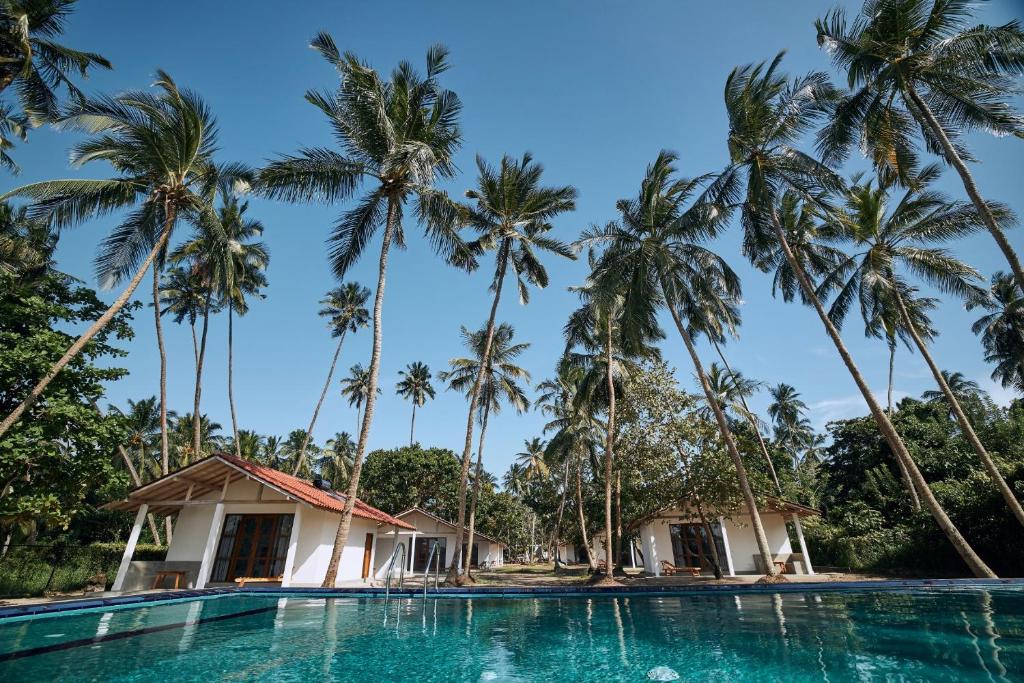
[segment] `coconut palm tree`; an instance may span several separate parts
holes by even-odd
[[[479,499],[482,479],[485,475],[482,465],[486,431],[491,413],[498,413],[504,403],[510,404],[520,414],[529,409],[530,402],[519,382],[530,383],[531,377],[529,372],[515,364],[518,357],[530,347],[529,343],[513,343],[514,327],[502,322],[493,332],[483,381],[479,389],[478,419],[480,426],[475,473],[472,479],[472,491],[468,516],[468,530],[465,546],[472,549],[475,533],[476,511]],[[483,361],[487,339],[487,326],[475,332],[460,328],[464,343],[473,355],[469,357],[454,358],[449,361],[450,369],[439,374],[441,380],[448,383],[448,389],[465,393],[468,399],[476,383],[480,365]],[[472,576],[467,562],[465,575]]]
[[[114,97],[102,97],[74,103],[58,121],[59,126],[83,131],[93,135],[75,145],[71,157],[75,166],[102,159],[118,173],[110,179],[67,179],[34,183],[11,191],[1,199],[16,196],[34,200],[30,215],[45,217],[56,230],[127,208],[135,207],[101,244],[96,270],[104,287],[130,277],[124,290],[36,384],[18,407],[0,422],[1,436],[37,401],[51,381],[128,302],[150,265],[154,265],[153,289],[154,313],[159,334],[159,278],[158,259],[165,251],[179,218],[194,222],[209,208],[208,198],[218,177],[234,175],[234,167],[216,168],[212,158],[216,145],[216,125],[210,110],[194,92],[180,89],[170,76],[160,70],[155,85],[157,92],[130,91]],[[161,395],[162,414],[161,465],[164,475],[169,471],[167,427],[166,364],[161,342]]]
[[[517,463],[523,467],[524,475],[527,480],[538,479],[546,479],[550,474],[550,469],[545,460],[546,443],[539,438],[535,437],[533,438],[524,440],[524,450],[516,454]]]
[[[57,244],[58,236],[45,220],[34,219],[29,216],[27,207],[16,208],[5,202],[0,202],[0,274],[8,274],[22,281],[43,273],[53,268],[53,253]]]
[[[322,477],[327,478],[335,490],[345,487],[351,474],[356,444],[347,432],[339,432],[331,439],[327,440],[316,462],[316,469]]]
[[[719,231],[728,215],[735,189],[736,176],[728,173],[715,180],[707,176],[694,179],[676,178],[675,154],[663,151],[648,168],[637,198],[616,203],[622,219],[584,234],[583,242],[604,242],[609,245],[593,277],[598,280],[621,281],[625,308],[634,319],[654,308],[667,307],[683,341],[733,463],[752,523],[759,552],[769,573],[777,573],[744,464],[725,414],[715,396],[693,340],[693,330],[709,332],[723,327],[721,319],[733,317],[732,306],[741,293],[738,278],[724,260],[700,243]]]
[[[412,414],[410,428],[410,448],[414,443],[414,430],[416,411],[417,406],[421,407],[425,404],[426,400],[435,398],[435,390],[430,382],[432,375],[427,365],[418,361],[406,366],[405,370],[398,372],[403,379],[396,385],[396,392],[399,396],[412,401]]]
[[[338,341],[321,394],[316,404],[306,433],[306,437],[301,447],[295,473],[301,468],[304,462],[306,447],[310,439],[323,402],[329,389],[345,337],[348,332],[354,333],[369,324],[369,313],[365,307],[370,295],[370,290],[353,281],[330,290],[321,302],[320,316],[328,318],[328,326],[333,337]],[[363,398],[359,396],[360,406]]]
[[[359,363],[350,368],[348,377],[343,378],[340,383],[342,387],[341,393],[348,398],[349,407],[355,406],[357,412],[356,428],[359,429],[363,423],[361,416],[361,409],[366,402],[370,392],[370,372]],[[376,394],[380,395],[381,389],[377,388]]]
[[[902,460],[914,484],[936,522],[973,573],[979,576],[994,576],[949,518],[922,476],[901,438],[871,391],[818,297],[810,275],[792,249],[779,215],[779,203],[787,189],[824,211],[830,210],[820,196],[841,190],[842,180],[829,167],[796,148],[796,142],[827,114],[837,96],[824,73],[812,73],[790,81],[779,69],[782,57],[782,52],[769,64],[749,65],[735,68],[728,77],[725,90],[725,102],[730,125],[728,140],[730,165],[723,174],[740,174],[745,180],[745,196],[742,206],[744,253],[758,266],[763,251],[781,250],[800,287],[802,297],[813,306],[841,358],[862,394],[881,433],[898,459]]]
[[[473,245],[477,252],[495,250],[495,270],[490,289],[493,293],[484,342],[482,358],[474,384],[471,388],[463,453],[456,527],[456,547],[460,547],[463,538],[474,426],[495,330],[496,316],[506,276],[510,271],[516,283],[521,304],[529,302],[529,286],[544,288],[548,283],[547,271],[538,258],[538,251],[549,252],[568,258],[576,258],[569,246],[549,235],[553,229],[551,220],[561,214],[575,209],[576,189],[570,186],[550,187],[540,185],[544,168],[527,153],[518,160],[505,154],[498,168],[491,167],[482,157],[477,157],[478,178],[476,188],[465,192],[471,204],[458,206],[459,222],[475,231],[479,236]],[[448,582],[458,582],[457,556],[453,558],[448,574]]]
[[[981,220],[996,242],[1020,285],[1024,288],[1024,267],[1000,226],[1000,217],[982,197],[966,162],[974,160],[961,142],[962,134],[977,128],[998,135],[1024,136],[1024,120],[1010,105],[1016,77],[1024,73],[1024,31],[1017,19],[999,26],[971,25],[975,3],[971,0],[867,0],[858,16],[849,21],[844,11],[838,8],[815,22],[819,44],[829,52],[836,67],[846,72],[851,92],[839,102],[832,120],[819,134],[819,147],[828,159],[841,159],[853,143],[866,148],[884,177],[893,176],[906,183],[913,177],[917,158],[915,122],[928,150],[938,154],[955,168]]]
[[[136,467],[127,456],[127,449],[123,449],[124,460],[136,487],[143,485],[143,477],[149,468],[149,452],[160,432],[160,414],[157,398],[154,396],[137,401],[127,400],[128,413],[122,412],[117,406],[109,405],[109,412],[120,414],[128,431],[126,446],[138,453],[138,466]],[[155,543],[158,545],[162,544],[161,539],[154,515],[150,513],[147,517],[148,524]]]
[[[461,105],[456,94],[440,86],[438,77],[449,68],[447,48],[435,46],[427,52],[425,77],[421,77],[408,62],[402,62],[387,81],[352,53],[341,53],[329,34],[321,33],[310,44],[339,72],[340,84],[336,94],[308,91],[306,98],[326,115],[343,152],[327,148],[308,148],[273,161],[260,173],[260,187],[267,196],[293,201],[322,201],[331,203],[350,198],[365,181],[373,188],[339,220],[329,241],[331,262],[337,279],[344,279],[350,267],[358,261],[373,235],[383,226],[377,285],[373,310],[373,341],[369,368],[370,384],[346,501],[323,586],[333,586],[343,549],[347,540],[376,399],[383,331],[381,322],[389,247],[406,244],[402,218],[409,198],[417,199],[417,211],[432,247],[449,262],[470,269],[476,266],[471,251],[455,231],[450,202],[433,186],[436,177],[450,178],[455,172],[453,156],[462,142],[457,120]]]
[[[60,119],[59,104],[55,90],[62,87],[77,104],[86,98],[72,81],[68,73],[73,71],[86,78],[90,69],[100,68],[111,69],[111,63],[99,54],[75,50],[56,42],[64,32],[69,16],[73,13],[76,0],[3,0],[0,4],[0,93],[13,85],[25,116],[34,126]]]
[[[174,465],[174,469],[179,469],[187,466],[198,460],[223,449],[225,442],[224,437],[219,433],[222,427],[219,423],[213,421],[206,415],[202,415],[199,420],[201,438],[199,451],[195,451],[192,437],[194,430],[193,425],[194,421],[192,413],[186,413],[178,417],[172,417],[171,438]]]
[[[254,430],[238,430],[237,437],[237,442],[233,444],[235,452],[240,457],[252,461],[259,461],[260,455],[264,445],[264,438]]]
[[[27,131],[30,124],[27,118],[14,112],[7,103],[0,102],[0,167],[6,168],[14,175],[20,174],[20,167],[9,154],[15,145],[13,138],[23,141],[27,139]]]
[[[975,335],[981,335],[983,347],[986,353],[985,361],[997,364],[991,376],[994,381],[999,381],[1003,387],[1012,387],[1024,395],[1024,289],[1008,274],[998,272],[992,276],[989,296],[968,303],[968,310],[982,306],[988,312],[976,321],[971,328]]]
[[[161,281],[160,296],[162,306],[161,315],[171,315],[176,324],[181,324],[187,321],[190,327],[195,362],[198,367],[200,351],[196,325],[206,310],[208,298],[212,299],[211,290],[205,278],[195,269],[191,267],[173,266],[162,275]]]
[[[513,496],[520,497],[524,494],[527,488],[526,478],[522,466],[517,463],[513,463],[506,472],[502,479],[502,485],[505,491],[509,492]]]
[[[882,297],[896,306],[902,323],[931,371],[964,436],[982,463],[983,468],[1019,522],[1024,526],[1024,510],[975,431],[958,398],[932,356],[925,337],[919,334],[906,301],[905,274],[917,276],[940,291],[968,300],[976,300],[985,293],[974,283],[981,278],[976,270],[935,245],[965,236],[981,228],[982,224],[973,206],[952,202],[939,192],[927,190],[927,185],[941,175],[938,166],[929,166],[911,178],[911,185],[893,207],[888,206],[890,186],[883,181],[878,185],[855,178],[847,196],[845,209],[835,222],[836,237],[851,245],[853,251],[821,286],[826,289],[834,286],[839,290],[828,314],[838,328],[855,300],[859,302],[864,319],[869,320],[876,305],[871,299]]]

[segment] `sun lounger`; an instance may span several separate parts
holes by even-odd
[[[689,566],[679,567],[672,564],[665,560],[662,560],[660,564],[661,566],[661,574],[670,576],[679,573],[688,573],[692,576],[697,577],[701,576],[701,568],[697,566]]]

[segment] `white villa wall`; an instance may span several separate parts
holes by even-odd
[[[341,515],[289,501],[271,489],[263,488],[262,503],[225,503],[224,514],[295,514],[297,505],[302,507],[299,523],[299,534],[292,576],[292,586],[320,586],[328,565]],[[209,500],[209,504],[188,506],[180,510],[174,527],[172,541],[168,549],[166,561],[201,561],[213,519],[216,500],[209,493],[203,498]],[[338,582],[360,580],[366,533],[379,534],[376,522],[358,517],[353,518],[348,540],[342,555],[338,576]],[[255,500],[257,496],[258,482],[245,479],[231,483],[224,498],[228,500]],[[218,541],[221,532],[217,529]]]
[[[679,510],[668,510],[665,518],[657,518],[641,526],[640,532],[645,572],[652,574],[660,574],[659,563],[664,560],[673,563],[670,524],[680,523]],[[754,557],[759,554],[749,516],[745,514],[735,514],[724,520],[725,533],[734,571],[738,573],[758,573]],[[775,512],[761,511],[760,515],[769,545],[774,555],[789,555],[792,550],[783,515]],[[721,558],[724,566],[727,558]]]
[[[455,544],[456,532],[451,526],[417,510],[402,516],[402,520],[416,527],[416,531],[401,530],[398,536],[398,542],[405,544],[407,555],[406,576],[414,574],[413,568],[412,543],[414,536],[418,545],[423,537],[434,538],[445,538],[445,556],[442,563],[442,568],[449,566],[455,554]],[[390,527],[382,527],[374,562],[374,575],[378,578],[383,578],[387,570],[387,566],[396,545],[395,537]],[[503,566],[502,545],[484,539],[477,535],[474,539],[474,543],[477,547],[478,562],[496,566]]]

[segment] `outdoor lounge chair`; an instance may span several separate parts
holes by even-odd
[[[688,573],[692,576],[697,577],[701,576],[701,568],[698,566],[689,566],[679,567],[672,564],[665,560],[660,561],[661,574],[670,576],[679,573]]]

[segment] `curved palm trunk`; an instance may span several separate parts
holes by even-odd
[[[894,365],[895,361],[896,347],[894,343],[889,343],[889,350],[888,378],[887,391],[887,413],[891,419],[893,411],[894,374]]]
[[[757,507],[756,499],[751,488],[746,470],[725,416],[713,392],[691,338],[674,307],[669,305],[669,309],[678,331],[681,335],[707,399],[714,413],[719,430],[726,444],[728,453],[736,470],[738,482],[750,516],[756,542],[767,576],[774,576],[778,574]]]
[[[481,427],[477,451],[476,474],[474,481],[470,506],[467,539],[467,556],[465,561],[466,577],[472,581],[471,566],[472,551],[475,533],[475,515],[480,493],[482,474],[482,456],[489,415],[489,402],[485,401],[481,417]]]
[[[343,330],[335,350],[323,388],[318,401],[314,409],[312,417],[301,444],[297,463],[292,474],[296,477],[304,464],[306,450],[320,410],[328,392],[330,385],[343,344],[345,333]]]
[[[988,230],[999,247],[1010,266],[1018,285],[1024,290],[1024,268],[1012,246],[999,226],[990,208],[981,196],[972,175],[928,105],[918,94],[912,84],[906,84],[906,94],[924,119],[927,126],[939,140],[943,148],[947,161],[956,169],[962,180],[965,190],[982,218]]]
[[[489,362],[494,333],[496,313],[500,299],[511,242],[506,239],[499,250],[497,270],[495,278],[495,291],[487,323],[484,346],[479,369],[471,393],[464,448],[462,455],[455,542],[456,549],[447,573],[446,582],[450,584],[458,583],[461,554],[460,549],[464,539],[468,477],[471,462],[474,422],[479,402],[480,391]]]
[[[780,496],[783,494],[783,491],[766,444],[761,434],[752,412],[749,408],[744,398],[741,394],[739,397],[747,419],[754,431],[767,464],[772,479]],[[735,375],[719,345],[713,338],[711,341],[719,357],[732,378],[735,382]]]
[[[589,542],[583,504],[582,487],[582,462],[578,462],[576,477],[576,497],[578,517],[578,522],[580,526],[582,541],[586,552],[589,571],[593,574],[597,569],[597,562]]]
[[[605,351],[606,373],[606,385],[609,400],[606,431],[606,438],[604,472],[605,496],[605,556],[606,564],[605,573],[606,577],[614,576],[615,562],[613,549],[614,543],[612,520],[612,490],[616,402],[613,377],[613,365],[612,342],[613,327],[610,315],[606,323],[606,337]]]
[[[978,437],[958,400],[946,381],[931,355],[924,341],[920,336],[899,293],[896,292],[896,301],[907,328],[949,404],[964,435],[981,461],[985,470],[1019,523],[1024,526],[1024,510],[998,469],[996,464]]]
[[[47,387],[66,365],[77,356],[93,337],[107,325],[110,321],[128,302],[158,254],[166,245],[170,235],[169,225],[173,225],[173,217],[166,228],[122,293],[111,305],[71,346],[51,367],[49,371],[40,379],[21,403],[0,422],[0,436],[6,433],[21,417],[24,413],[38,401]]]
[[[241,458],[240,445],[238,439],[238,431],[235,405],[233,395],[233,301],[229,298],[228,327],[228,391],[229,405],[232,422],[234,449],[236,457]]]
[[[196,459],[200,456],[201,442],[201,409],[202,377],[208,333],[210,310],[212,295],[212,290],[207,292],[204,311],[198,359],[196,367],[196,374],[194,396],[193,419],[192,425],[193,429],[192,458]]]
[[[369,374],[368,394],[366,398],[366,406],[359,435],[344,506],[322,587],[334,587],[342,554],[348,539],[368,437],[373,418],[376,398],[382,345],[382,315],[388,255],[389,250],[398,222],[398,198],[390,197],[378,268],[378,280],[373,309],[373,338]]]
[[[975,576],[994,578],[995,574],[976,553],[946,514],[907,450],[901,438],[875,398],[842,340],[838,331],[827,315],[805,271],[794,255],[775,211],[772,207],[771,216],[772,224],[788,263],[796,274],[803,292],[812,303],[828,334],[852,377],[860,390],[878,427],[897,459],[903,462],[914,484],[936,522]]]

